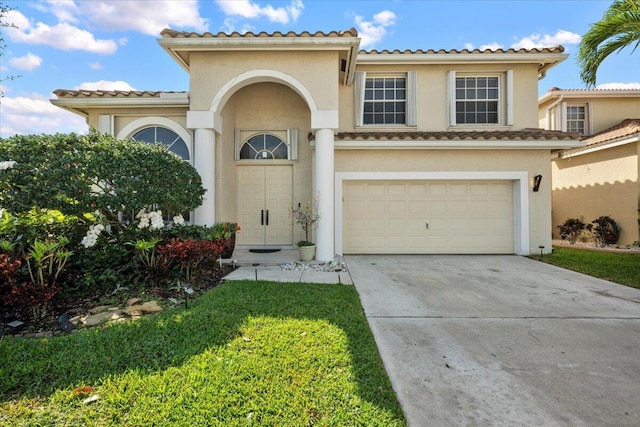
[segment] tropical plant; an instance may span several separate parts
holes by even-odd
[[[219,239],[215,241],[209,240],[198,240],[188,239],[182,240],[174,238],[164,245],[158,245],[158,251],[159,257],[163,259],[168,266],[177,266],[181,271],[186,283],[193,284],[195,271],[201,267],[206,270],[213,267],[223,248],[223,241]]]
[[[559,233],[562,240],[568,240],[572,245],[576,243],[577,239],[581,236],[584,231],[589,231],[593,228],[592,224],[586,224],[579,219],[573,218],[568,218],[562,225],[558,225]]]
[[[51,301],[60,290],[58,284],[61,274],[65,269],[67,262],[73,253],[65,249],[68,239],[63,237],[58,240],[35,241],[29,251],[26,258],[30,281],[12,286],[9,303],[27,304],[31,307],[33,319],[38,322],[47,312]]]
[[[591,87],[595,86],[597,70],[606,57],[627,47],[632,46],[632,54],[640,43],[640,0],[616,0],[606,11],[600,21],[594,23],[583,37],[578,48],[577,62],[581,69],[580,76],[584,83]]]
[[[309,234],[313,225],[321,218],[317,212],[317,199],[313,201],[308,201],[304,206],[299,202],[297,207],[292,207],[291,212],[294,219],[295,223],[300,225],[305,234],[305,240],[301,241],[296,244],[299,246],[312,246],[313,242],[310,241]]]
[[[617,223],[610,216],[601,216],[592,221],[593,226],[592,233],[597,246],[604,247],[608,244],[614,244],[618,241],[620,233],[620,229]]]

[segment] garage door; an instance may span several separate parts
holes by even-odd
[[[345,181],[343,191],[343,253],[383,254],[390,253],[421,254],[514,254],[513,181]]]

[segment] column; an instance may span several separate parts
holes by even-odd
[[[215,222],[215,165],[216,161],[215,154],[215,133],[214,129],[198,128],[195,129],[194,144],[194,166],[200,175],[205,192],[202,205],[195,210],[195,218],[194,223],[200,225],[213,225]]]
[[[329,262],[334,260],[335,251],[334,244],[334,175],[334,133],[332,129],[323,128],[316,131],[315,146],[315,189],[318,200],[318,213],[320,217],[316,229],[316,260],[323,262]]]

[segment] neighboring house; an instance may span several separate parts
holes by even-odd
[[[552,212],[554,236],[559,238],[557,226],[563,223],[569,218],[578,218],[588,223],[601,216],[609,216],[617,222],[621,230],[619,244],[627,245],[640,240],[639,220],[640,206],[640,90],[565,90],[553,88],[539,99],[539,113],[540,127],[551,130],[564,130],[582,133],[585,147],[564,150],[552,159]]]
[[[85,116],[89,125],[119,137],[164,143],[197,168],[207,191],[203,205],[194,212],[196,224],[235,220],[243,227],[236,245],[248,247],[265,246],[290,247],[304,236],[290,216],[291,206],[316,200],[320,217],[314,234],[318,260],[331,261],[336,253],[484,253],[525,254],[551,250],[551,183],[549,158],[553,151],[581,146],[575,134],[538,129],[536,110],[538,79],[567,57],[561,47],[528,50],[466,51],[359,51],[360,40],[355,30],[325,33],[194,34],[166,29],[157,42],[190,74],[190,92],[108,91],[57,90],[53,104]]]

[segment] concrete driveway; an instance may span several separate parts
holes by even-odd
[[[640,291],[516,256],[347,256],[346,261],[386,368],[410,426],[447,426],[451,425],[488,426],[640,426]]]

